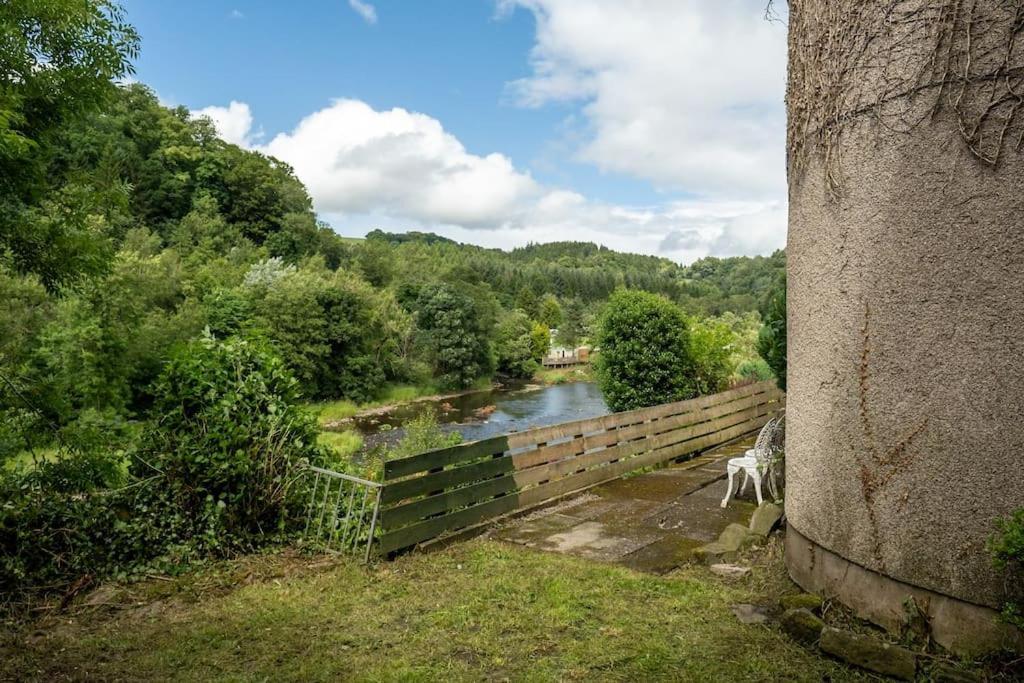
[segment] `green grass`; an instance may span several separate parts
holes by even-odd
[[[32,469],[37,462],[55,461],[60,456],[57,447],[46,447],[37,449],[34,456],[32,452],[28,451],[23,451],[6,460],[3,464],[4,468],[9,471],[14,471],[18,469]]]
[[[335,422],[349,418],[355,415],[360,409],[360,405],[348,400],[338,400],[307,404],[307,407],[318,415],[319,424],[325,424]]]
[[[340,462],[344,462],[360,450],[363,444],[363,438],[359,433],[351,430],[336,432],[322,431],[318,438],[318,442],[329,447],[334,451]]]
[[[250,558],[209,574],[124,588],[104,600],[124,607],[84,608],[13,629],[0,644],[0,679],[205,680],[300,680],[433,681],[437,680],[780,681],[856,680],[858,674],[797,645],[773,626],[742,626],[729,610],[734,602],[767,602],[756,573],[739,584],[727,584],[699,566],[660,578],[627,569],[478,539],[434,554],[415,554],[368,569],[346,559]]]
[[[326,424],[350,418],[362,411],[390,405],[395,405],[438,393],[438,388],[432,384],[402,384],[385,386],[378,397],[374,400],[362,403],[358,403],[345,399],[307,404],[308,408],[317,413],[321,424]]]
[[[405,403],[424,397],[447,393],[432,383],[420,384],[395,384],[385,386],[378,397],[371,401],[359,403],[344,399],[306,404],[308,408],[318,414],[320,424],[329,424],[350,418],[360,412],[373,409]],[[489,388],[493,382],[488,378],[482,378],[471,386],[469,390],[480,390]]]
[[[565,368],[540,369],[533,377],[533,381],[541,384],[554,385],[577,381],[589,381],[593,380],[592,366],[589,364]]]

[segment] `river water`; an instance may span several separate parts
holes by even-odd
[[[597,386],[592,382],[573,382],[558,385],[546,386],[531,385],[483,391],[440,400],[421,401],[397,407],[387,413],[354,418],[354,425],[364,436],[364,448],[368,449],[382,443],[392,444],[402,437],[401,425],[424,410],[432,411],[445,431],[459,431],[465,441],[472,441],[500,434],[604,415],[610,413]]]

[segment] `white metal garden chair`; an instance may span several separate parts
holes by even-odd
[[[784,417],[777,417],[769,420],[760,431],[753,449],[747,450],[744,456],[730,459],[727,464],[728,488],[720,507],[726,507],[734,492],[734,477],[739,472],[743,472],[743,480],[740,493],[744,493],[750,480],[753,480],[757,502],[759,505],[763,502],[762,483],[767,476],[771,497],[779,499],[775,477],[774,468],[777,459],[783,448]]]

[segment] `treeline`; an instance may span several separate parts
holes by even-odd
[[[617,288],[638,289],[663,295],[681,305],[689,314],[720,315],[728,311],[739,313],[758,310],[763,305],[764,297],[785,270],[785,253],[781,250],[769,256],[716,258],[707,256],[686,267],[664,258],[618,252],[592,243],[564,242],[533,244],[507,252],[468,245],[427,233],[396,234],[375,230],[367,235],[367,241],[389,245],[394,261],[380,261],[385,270],[369,275],[375,279],[386,279],[397,270],[397,266],[387,268],[385,264],[435,263],[442,262],[472,273],[490,283],[503,305],[531,309],[544,294],[554,295],[561,301],[574,301],[585,306],[606,300]]]

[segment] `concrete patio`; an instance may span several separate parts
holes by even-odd
[[[638,570],[659,574],[667,572],[690,560],[694,550],[717,539],[726,526],[735,522],[745,525],[756,507],[751,486],[747,494],[733,499],[727,509],[719,506],[725,491],[726,461],[753,446],[754,436],[706,452],[691,460],[664,468],[602,484],[572,498],[514,520],[491,532],[493,538],[547,551],[565,553],[596,560],[621,564]]]

